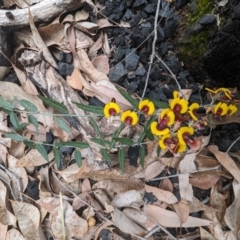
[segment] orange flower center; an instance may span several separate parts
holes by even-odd
[[[115,109],[114,108],[110,108],[109,110],[109,114],[112,116],[116,116],[117,113]]]

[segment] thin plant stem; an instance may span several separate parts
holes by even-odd
[[[239,137],[234,140],[236,141],[233,141],[233,142],[229,147],[226,152],[227,154],[233,146],[240,138],[240,135]]]
[[[157,37],[157,29],[158,23],[157,18],[158,20],[159,11],[161,0],[158,0],[157,7],[155,15],[154,24],[154,37],[152,45],[152,53],[150,57],[150,59],[147,75],[146,77],[144,89],[142,95],[142,99],[145,96],[146,90],[148,84],[150,73],[152,66],[155,55],[155,48]]]

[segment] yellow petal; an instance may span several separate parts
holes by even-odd
[[[201,106],[197,103],[194,103],[189,106],[189,110],[192,111],[199,108]]]
[[[154,121],[155,122],[152,122],[150,126],[151,132],[155,135],[160,136],[168,134],[170,131],[168,128],[166,128],[162,130],[158,130],[157,128],[158,122]]]
[[[171,137],[171,135],[169,134],[165,134],[167,135],[163,135],[159,141],[159,145],[161,149],[166,149],[168,147],[164,142],[165,140]]]
[[[181,99],[179,103],[181,106],[182,107],[180,113],[182,114],[186,112],[187,112],[188,106],[188,101],[184,99]]]
[[[120,106],[117,104],[113,102],[110,102],[109,104],[111,109],[112,108],[116,111],[117,115],[120,111]]]
[[[225,88],[221,88],[217,90],[217,92],[222,91],[223,91],[226,96],[230,99],[231,99],[231,91],[229,89]]]
[[[148,115],[150,115],[154,113],[155,109],[154,103],[151,101],[150,100],[148,106],[149,108]]]
[[[135,112],[131,112],[130,118],[131,116],[132,118],[132,124],[133,126],[137,124],[138,122],[138,118],[139,120],[137,113]]]
[[[221,102],[218,103],[218,104],[214,106],[213,111],[214,115],[215,114],[217,113],[219,108],[220,108],[221,104]]]
[[[144,100],[140,102],[138,106],[138,109],[141,110],[142,110],[143,107],[148,105],[149,101],[150,100]]]
[[[179,92],[178,91],[174,91],[173,94],[173,98],[178,98],[179,94]]]
[[[188,112],[193,120],[195,121],[199,120],[198,119],[193,112],[194,111],[188,111]]]
[[[175,119],[175,115],[173,111],[169,109],[169,113],[168,111],[167,115],[169,118],[169,122],[168,120],[167,126],[172,126],[174,123]]]
[[[180,154],[181,153],[185,151],[186,149],[186,145],[178,144],[177,147],[178,147],[177,150]]]
[[[222,109],[221,116],[223,116],[227,114],[228,107],[226,103],[222,103],[221,106]]]
[[[107,104],[104,106],[103,113],[104,111],[104,116],[108,118],[110,117],[110,115],[109,111],[110,107],[109,104]]]
[[[212,93],[216,94],[217,92],[217,91],[209,89],[210,88],[206,88],[204,89]]]
[[[121,116],[120,119],[122,122],[125,122],[126,118],[131,115],[131,111],[129,110],[125,111],[124,111]]]
[[[237,112],[238,109],[235,105],[231,104],[228,106],[227,115],[231,115],[230,116],[234,114],[236,112]]]
[[[182,145],[186,145],[186,143],[183,138],[183,134],[189,133],[187,134],[192,135],[193,135],[194,131],[193,127],[182,127],[178,130],[177,134],[178,140],[179,138],[179,143]]]
[[[177,103],[178,104],[180,100],[180,99],[181,98],[174,98],[170,103],[170,108],[173,110]]]

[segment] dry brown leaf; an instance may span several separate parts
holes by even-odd
[[[226,153],[219,151],[217,146],[215,145],[212,145],[208,146],[208,149],[214,154],[217,159],[221,164],[224,167],[229,171],[238,182],[239,184],[240,182],[240,171],[237,166],[233,159]]]
[[[0,181],[0,210],[1,208],[0,215],[0,223],[4,225],[11,225],[16,226],[16,222],[17,220],[15,216],[9,211],[7,205],[6,207],[6,202],[8,202],[8,198],[7,189],[3,183],[4,182]]]
[[[4,76],[8,76],[7,75],[10,71],[9,67],[1,66],[0,67],[0,81],[4,81],[2,80],[6,77]]]
[[[28,153],[18,160],[16,164],[16,167],[28,167],[32,166],[32,167],[36,166],[40,166],[47,163],[47,162],[39,152],[35,149],[31,149]],[[53,158],[53,154],[52,152],[48,154],[49,159],[52,160]]]
[[[63,200],[64,222],[65,220],[66,235],[68,240],[77,235],[79,237],[83,237],[86,233],[88,229],[88,225],[86,220],[84,219],[79,217],[73,209],[72,207],[67,201]],[[43,199],[36,201],[38,204],[52,214],[53,219],[52,220],[52,229],[53,233],[56,238],[61,239],[62,237],[61,216],[61,212],[60,199],[58,198],[45,198],[47,199]]]
[[[184,95],[184,97],[186,100],[190,100],[189,99],[192,93],[192,89],[181,89],[181,91],[179,91],[179,97],[183,97],[181,96]]]
[[[3,225],[0,221],[0,239],[6,240],[7,233],[8,227],[8,225]]]
[[[39,49],[43,52],[44,59],[52,66],[56,69],[58,69],[58,67],[56,63],[49,50],[42,39],[36,27],[35,27],[33,18],[31,14],[30,9],[28,9],[29,19],[30,26],[33,36],[34,41],[38,48]]]
[[[82,193],[84,193],[91,192],[92,188],[91,189],[91,184],[88,178],[85,178],[82,183]]]
[[[93,64],[96,69],[106,74],[107,76],[109,73],[109,58],[105,55],[100,55],[96,57],[92,60],[92,62]]]
[[[107,103],[111,101],[113,97],[114,98],[115,98],[117,103],[118,103],[123,110],[127,109],[132,108],[132,106],[118,91],[114,85],[110,81],[106,80],[102,80],[96,83],[92,82],[91,81],[91,85],[90,85],[95,92],[96,96],[100,100],[104,103]]]
[[[40,213],[38,209],[34,206],[31,204],[23,202],[19,202],[11,200],[8,201],[10,201],[15,215],[18,221],[18,224],[20,229],[22,233],[27,239],[44,240],[46,239],[43,233],[40,222]]]
[[[185,199],[181,199],[181,201],[177,203],[175,203],[172,205],[178,216],[180,220],[181,224],[183,224],[188,218],[189,214],[190,210],[189,212],[189,207],[188,203]]]
[[[50,24],[43,27],[38,28],[38,31],[42,39],[46,45],[47,46],[57,45],[61,46],[64,40],[64,25],[59,23],[54,23],[56,24]]]
[[[125,192],[131,190],[140,190],[142,189],[144,185],[141,181],[133,179],[129,180],[131,179],[124,178],[126,179],[112,180],[106,180],[98,181],[98,182],[94,184],[92,188],[95,189],[99,188],[107,190],[111,192],[120,193]]]
[[[193,176],[189,178],[189,183],[193,186],[197,187],[201,189],[206,189],[206,190],[210,188],[216,184],[220,177],[215,171],[207,171],[205,172],[201,172],[193,174]]]
[[[185,199],[189,201],[192,201],[193,195],[193,191],[192,186],[189,182],[189,174],[181,174],[178,176],[179,182],[179,189],[181,197],[181,198]]]
[[[139,206],[143,204],[143,191],[141,190],[135,191],[137,190],[132,190],[122,193],[120,193],[116,194],[111,203],[112,206],[119,208],[131,206],[133,203],[135,207],[136,206]]]
[[[181,173],[188,173],[196,170],[196,166],[194,162],[194,161],[196,157],[197,153],[189,153],[191,154],[186,154],[182,160],[181,161],[179,165],[179,169]]]
[[[1,144],[0,145],[0,152],[1,160],[4,164],[6,166],[7,155],[8,153],[6,146],[5,146]]]
[[[17,164],[19,160],[14,157],[10,155],[8,155],[8,170],[10,170],[21,182],[22,191],[24,192],[28,184],[28,177],[26,171],[23,167],[17,167]]]
[[[98,50],[102,48],[103,44],[103,34],[102,31],[99,37],[95,43],[91,46],[88,52],[88,55],[91,56],[95,55]]]
[[[164,190],[167,191],[173,192],[173,185],[171,181],[169,180],[171,179],[166,178],[164,179],[163,179],[159,185],[159,188]]]
[[[73,72],[72,72],[71,76],[67,76],[66,79],[69,85],[73,88],[78,90],[82,90],[83,89],[83,85],[82,81],[83,77],[81,73],[78,69],[74,68]]]
[[[110,201],[110,196],[105,193],[107,192],[101,189],[96,189],[94,190],[93,191],[94,196],[97,200],[103,207],[107,213],[111,213],[115,210],[114,209],[112,205],[110,205],[111,199]]]
[[[111,56],[112,51],[111,51],[109,43],[107,34],[105,32],[103,42],[103,50],[108,57],[112,57]]]
[[[203,169],[215,167],[219,165],[219,163],[215,158],[203,155],[197,155],[194,161],[197,165],[199,170],[205,168]]]
[[[89,59],[89,58],[85,50],[83,49],[81,49],[77,51],[77,56],[78,54],[79,61],[81,68],[81,69],[92,81],[97,82],[103,80],[109,80],[109,77],[108,79],[107,75],[100,71],[95,68],[92,63]]]
[[[181,222],[178,216],[175,212],[169,211],[154,205],[144,205],[144,211],[147,215],[148,216],[159,224],[165,227],[192,227],[205,226],[209,226],[212,222],[208,220],[197,218],[189,216],[185,222],[181,225]]]
[[[17,229],[11,228],[13,229],[10,229],[7,233],[6,240],[27,240]]]
[[[238,235],[235,234],[231,231],[229,231],[224,233],[225,240],[238,240],[239,238],[239,232]]]
[[[225,221],[230,229],[236,234],[237,234],[240,229],[240,213],[239,215],[240,207],[240,185],[235,181],[233,181],[233,183],[234,199],[233,203],[227,208],[226,213],[224,217]]]
[[[114,208],[114,211],[112,216],[115,224],[120,230],[126,233],[133,234],[140,236],[143,236],[146,232],[146,230],[145,230],[135,223],[123,213],[119,210],[116,208]]]
[[[145,188],[146,192],[151,193],[152,193],[156,196],[158,200],[171,204],[179,202],[178,201],[178,199],[176,197],[172,192],[167,191],[154,187],[150,186],[145,184]]]
[[[200,234],[201,240],[218,240],[214,238],[208,231],[201,227],[200,228]]]
[[[195,197],[193,197],[193,201],[191,202],[189,202],[189,207],[190,209],[189,210],[191,214],[193,212],[206,211],[210,213],[212,213],[216,210],[215,209],[202,203],[202,202]]]
[[[89,12],[88,12],[83,9],[80,11],[76,12],[75,17],[75,21],[79,21],[86,20],[89,16]]]
[[[144,228],[145,228],[145,226],[147,218],[145,214],[141,211],[137,209],[133,208],[124,208],[123,213],[129,218],[133,221],[137,223],[140,226]]]
[[[93,36],[96,35],[96,30],[100,27],[96,24],[91,22],[75,22],[74,24],[74,28],[80,29],[79,30],[84,32]]]
[[[99,29],[108,27],[112,27],[114,25],[107,20],[109,19],[103,18],[100,19],[98,19],[97,18],[96,23],[99,27]]]
[[[76,44],[75,46],[76,50],[87,48],[91,47],[94,43],[94,41],[88,36],[84,33],[77,29],[75,29]],[[75,67],[79,67],[79,63],[76,65],[75,63],[74,65]]]

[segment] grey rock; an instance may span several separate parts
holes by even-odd
[[[216,19],[216,17],[212,14],[205,14],[207,15],[203,15],[198,21],[202,26],[207,26],[212,24],[215,23]]]
[[[132,71],[136,70],[137,67],[139,62],[139,58],[140,58],[135,52],[128,56],[127,55],[132,52],[132,50],[128,49],[126,51],[126,57],[127,56],[125,61],[125,66],[128,71]]]
[[[109,77],[112,82],[117,82],[122,80],[127,74],[127,72],[122,63],[117,64],[114,68],[111,69],[109,73]]]
[[[129,93],[135,93],[137,91],[139,83],[138,85],[138,82],[134,82],[136,81],[132,82],[128,85],[127,90]]]
[[[135,72],[136,75],[139,76],[144,76],[146,72],[145,68],[143,67],[138,67],[136,71]]]

